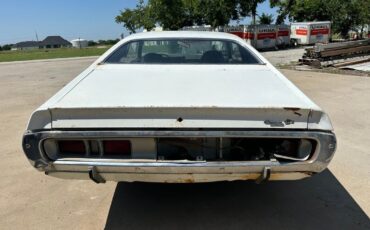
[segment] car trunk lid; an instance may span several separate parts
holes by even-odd
[[[52,113],[52,128],[172,128],[176,127],[187,128],[296,128],[307,128],[307,121],[311,110],[321,110],[289,81],[266,65],[104,65],[100,65],[54,104],[48,108]]]

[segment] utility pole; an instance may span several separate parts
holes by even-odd
[[[36,39],[37,42],[39,42],[37,31],[35,31]]]

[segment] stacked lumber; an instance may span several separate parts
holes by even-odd
[[[366,55],[370,55],[370,38],[365,40],[353,41],[345,42],[341,42],[325,44],[317,44],[312,48],[306,48],[305,53],[300,61],[302,63],[317,66],[322,66],[322,63],[330,61],[341,60],[345,61],[346,59],[356,57],[363,56],[367,59]]]

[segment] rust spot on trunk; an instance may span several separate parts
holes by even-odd
[[[302,172],[307,175],[312,176],[316,173],[313,172]]]
[[[194,183],[194,179],[192,179],[188,178],[190,179],[185,179],[184,182],[187,183]]]
[[[242,175],[240,178],[240,179],[245,180],[255,180],[261,175],[259,174],[254,173],[250,173],[248,174]]]
[[[296,111],[302,110],[300,108],[296,107],[285,107],[282,109],[286,110],[291,111],[295,114],[299,116],[302,116],[302,114]]]

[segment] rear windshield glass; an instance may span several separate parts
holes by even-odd
[[[181,39],[173,39],[169,40],[138,40],[127,43],[123,45],[113,52],[113,54],[106,59],[105,63],[128,64],[153,64],[157,63],[164,64],[260,64],[259,59],[252,54],[249,50],[234,42],[226,40],[213,40]]]

